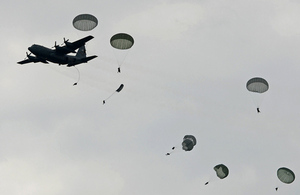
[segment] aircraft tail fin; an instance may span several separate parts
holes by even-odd
[[[78,50],[76,54],[76,57],[79,58],[85,58],[86,56],[86,51],[85,46],[81,46]]]

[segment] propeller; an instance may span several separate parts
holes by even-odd
[[[69,48],[72,44],[68,41],[70,40],[68,39],[63,38],[64,42],[64,44],[68,47],[69,45]]]
[[[24,58],[25,60],[27,56],[28,59],[30,57],[31,53],[28,54],[28,52],[26,52],[26,57]]]
[[[55,41],[55,43],[53,47],[51,48],[58,48],[60,46],[56,44],[58,43]]]
[[[59,46],[63,46],[64,44],[67,45],[69,40],[70,39],[65,40],[67,39],[63,38],[63,43]]]
[[[67,39],[63,38],[64,42],[65,43],[69,41],[69,39],[65,40]]]

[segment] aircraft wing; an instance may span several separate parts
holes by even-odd
[[[62,55],[67,54],[73,52],[71,53],[76,53],[75,50],[76,50],[82,46],[86,45],[84,44],[95,37],[92,36],[90,35],[74,42],[70,42],[66,41],[65,44],[65,46],[61,47],[57,47],[56,50],[57,53],[62,54]]]
[[[17,62],[17,63],[22,65],[25,64],[33,62],[34,63],[40,62],[44,63],[48,63],[46,60],[37,58],[38,57],[33,57],[31,56],[30,58]]]
[[[90,35],[91,36],[88,36],[79,40],[75,41],[76,42],[70,43],[68,44],[67,47],[74,50],[78,49],[80,47],[85,45],[85,43],[94,38],[94,37]]]

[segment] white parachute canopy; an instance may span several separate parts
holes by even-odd
[[[246,86],[247,88],[250,92],[260,93],[263,93],[267,91],[269,89],[269,85],[267,81],[264,79],[259,77],[256,77],[251,79],[247,82]]]
[[[218,178],[222,179],[226,178],[229,174],[229,169],[223,164],[219,164],[213,167],[215,168],[213,168],[215,171]],[[209,184],[210,181],[207,181],[205,184],[205,185]]]
[[[278,169],[277,172],[277,176],[280,181],[287,184],[291,184],[295,179],[295,175],[292,170],[289,169],[285,167],[282,167]]]
[[[73,25],[77,30],[84,31],[89,31],[93,29],[98,25],[98,21],[96,17],[90,14],[81,14],[77,16],[73,19]]]
[[[223,179],[227,177],[229,173],[229,169],[223,164],[219,164],[218,166],[217,164],[214,168],[214,169],[216,172],[217,176],[221,179]]]
[[[191,151],[196,144],[196,138],[192,135],[185,135],[183,139],[182,145],[182,149],[186,151]]]
[[[114,35],[113,35],[110,40],[110,42],[111,46],[115,48],[116,49],[125,50],[129,49],[133,46],[134,42],[134,40],[132,36],[128,34],[124,33],[119,33]]]

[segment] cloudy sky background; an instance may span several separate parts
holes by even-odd
[[[0,3],[2,23],[1,32],[1,56],[0,87],[1,91],[0,134],[0,194],[19,195],[71,195],[94,194],[123,195],[141,194],[145,195],[214,194],[299,194],[300,186],[297,177],[300,172],[299,91],[300,73],[300,5],[297,1],[269,0],[236,1],[232,0],[202,1],[159,0],[155,1],[59,1],[6,1]],[[99,56],[88,63],[77,66],[80,72],[80,80],[77,86],[72,85],[78,78],[77,69],[53,64],[46,65],[39,63],[20,66],[16,62],[24,59],[28,47],[35,43],[50,47],[56,43],[62,43],[64,37],[73,41],[92,34],[95,38],[87,43],[87,54]],[[136,40],[121,67],[122,73],[117,75],[117,60],[119,53],[110,46],[109,39],[118,32],[129,33]],[[91,32],[82,32],[73,28],[72,19],[80,13],[90,13],[98,18],[99,25]],[[265,78],[270,84],[270,90],[259,97],[253,96],[245,87],[247,80],[257,76]],[[193,134],[197,139],[197,144],[191,152],[184,152],[179,149],[169,156],[164,156],[174,145],[179,147],[185,134]],[[276,176],[277,169],[284,166],[293,169],[297,179],[290,185],[281,183]],[[230,171],[229,175],[224,181],[217,178],[213,167],[220,163],[227,165]],[[110,96],[121,83],[125,85],[123,91],[114,95],[102,106],[102,100]],[[261,100],[261,113],[257,114],[255,100]],[[204,185],[209,180],[209,185]]]

